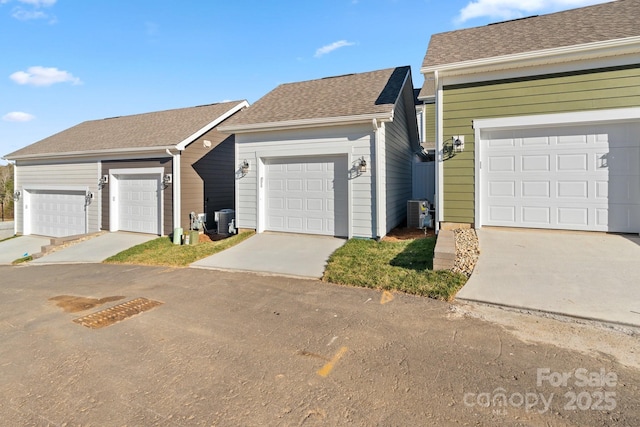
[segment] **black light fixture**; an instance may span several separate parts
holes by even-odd
[[[357,164],[359,174],[360,173],[366,173],[367,163],[363,156]]]
[[[103,187],[108,183],[108,175],[103,175],[99,180],[98,186],[102,188]]]
[[[247,174],[250,168],[250,165],[246,159],[241,163],[240,167],[242,174],[245,175]]]
[[[163,185],[165,188],[169,186],[168,185],[172,183],[172,174],[165,174],[163,177],[162,181]]]
[[[14,201],[18,201],[20,197],[21,193],[20,191],[15,191],[13,195]]]

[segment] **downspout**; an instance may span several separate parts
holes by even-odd
[[[380,172],[382,169],[382,160],[380,155],[379,126],[375,117],[372,121],[374,137],[375,183],[375,200],[376,224],[375,228],[377,234],[376,238],[385,235],[381,230],[382,226],[382,218],[383,214],[381,197],[380,196],[382,192],[382,183],[380,177],[381,176]]]
[[[180,227],[181,223],[181,203],[180,190],[181,186],[180,161],[180,150],[176,155],[172,154],[170,150],[166,149],[167,154],[172,157],[173,191],[173,229]]]
[[[435,202],[436,206],[435,213],[435,221],[434,223],[435,233],[438,234],[440,229],[440,223],[443,217],[443,146],[443,126],[442,115],[443,111],[442,98],[442,91],[440,87],[439,76],[437,69],[434,73],[435,86],[436,92],[435,97],[436,107],[435,111],[436,117],[436,150],[435,185],[436,194],[435,195]]]

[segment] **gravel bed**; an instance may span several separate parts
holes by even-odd
[[[452,232],[454,232],[456,251],[456,259],[452,271],[463,274],[469,277],[473,271],[477,261],[480,252],[479,247],[479,243],[475,229],[457,229]]]

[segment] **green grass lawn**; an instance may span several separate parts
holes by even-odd
[[[354,239],[350,240],[330,256],[323,278],[324,281],[346,285],[351,285],[386,290],[394,290],[444,300],[451,300],[468,279],[464,275],[443,271],[432,271],[433,256],[436,238],[428,238],[391,242]]]
[[[203,242],[196,245],[174,245],[168,237],[161,237],[139,245],[130,248],[111,257],[104,261],[105,263],[124,264],[135,264],[159,266],[180,267],[184,267],[198,260],[214,254],[237,244],[254,234],[253,232],[245,232],[222,240],[211,242]]]

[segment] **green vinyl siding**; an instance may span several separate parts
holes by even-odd
[[[424,108],[425,114],[425,142],[430,143],[435,143],[436,139],[436,112],[435,103],[425,104]]]
[[[636,107],[640,106],[640,64],[632,66],[580,71],[581,72],[534,76],[523,78],[448,86],[443,87],[443,141],[455,135],[465,135],[465,151],[444,162],[444,222],[474,223],[475,162],[474,155],[474,133],[472,121],[478,119],[546,114],[605,109]]]

